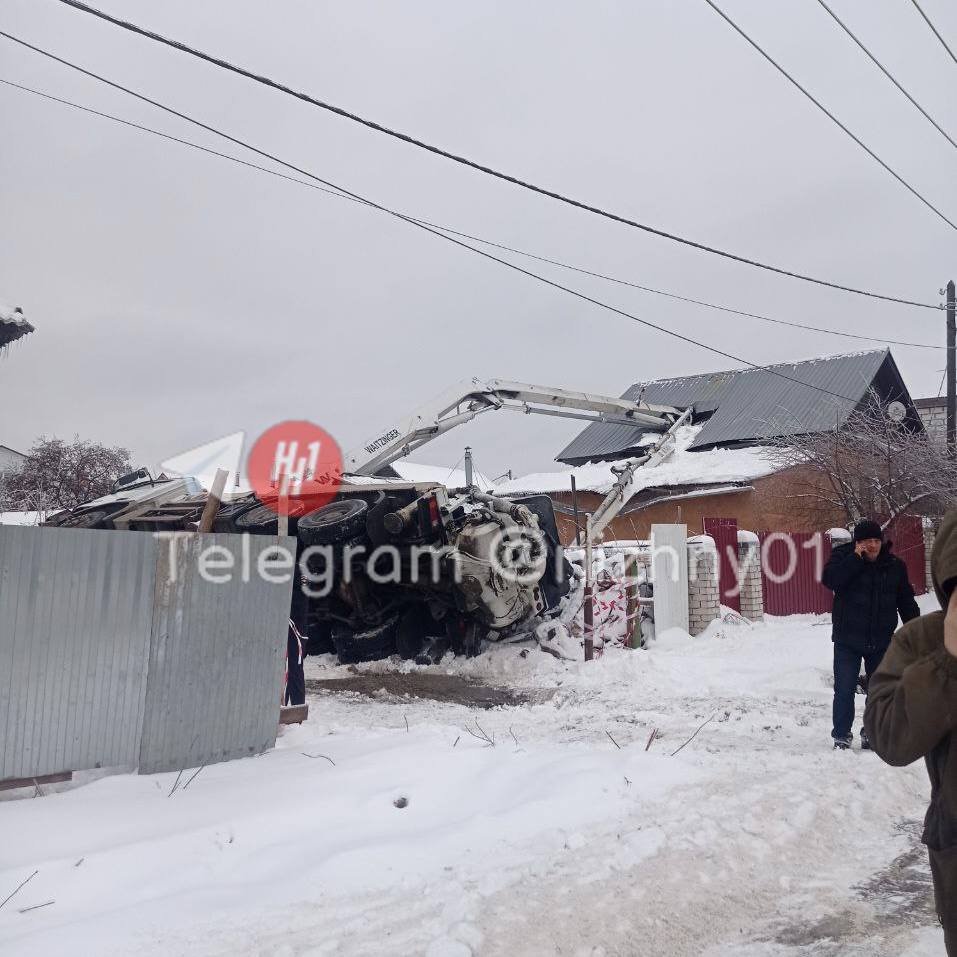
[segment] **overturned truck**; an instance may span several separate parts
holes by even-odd
[[[619,479],[600,510],[605,522],[628,501],[632,470],[664,456],[687,412],[633,401],[511,382],[469,380],[347,453],[334,500],[315,510],[306,498],[288,500],[288,530],[297,543],[291,618],[306,641],[306,653],[334,652],[345,663],[391,656],[435,660],[449,648],[457,654],[476,655],[484,643],[529,634],[560,612],[574,574],[561,546],[552,501],[545,495],[514,497],[492,495],[470,484],[456,490],[437,483],[406,482],[387,474],[391,463],[405,457],[429,440],[489,410],[506,409],[625,424],[659,434],[644,454],[619,468]],[[143,469],[118,481],[111,495],[50,517],[48,525],[164,532],[196,529],[207,498],[194,478],[155,479]],[[212,531],[276,536],[279,530],[278,499],[245,494],[223,501],[213,520]]]

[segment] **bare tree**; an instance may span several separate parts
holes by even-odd
[[[867,516],[880,519],[886,527],[903,514],[939,515],[957,501],[957,464],[949,456],[945,445],[931,441],[923,431],[917,430],[906,420],[897,423],[888,413],[888,407],[873,391],[867,401],[832,431],[782,436],[771,441],[779,466],[793,468],[789,493],[795,506],[801,507],[821,525],[832,522],[839,515],[847,525]]]
[[[72,442],[42,437],[31,448],[21,469],[5,476],[0,486],[0,506],[4,510],[31,511],[45,511],[73,508],[82,503],[109,493],[114,482],[121,475],[130,471],[130,455],[127,449],[116,447],[109,447],[75,436]]]

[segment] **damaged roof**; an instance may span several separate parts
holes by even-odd
[[[25,318],[22,311],[19,307],[13,308],[0,304],[0,348],[7,345],[36,330]]]
[[[889,349],[879,349],[756,368],[748,368],[637,383],[624,392],[624,398],[684,408],[694,406],[693,421],[704,423],[689,450],[752,444],[780,436],[804,434],[835,429],[865,398],[872,385],[886,402],[896,398],[906,405],[911,428],[922,430],[920,419]],[[645,429],[626,425],[595,423],[588,426],[557,455],[557,461],[575,465],[629,454],[640,445]]]

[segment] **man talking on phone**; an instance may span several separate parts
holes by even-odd
[[[832,737],[836,749],[849,750],[853,741],[852,727],[855,715],[855,697],[862,660],[868,680],[876,670],[889,645],[900,618],[904,623],[920,615],[904,562],[892,553],[890,543],[885,542],[881,525],[866,519],[854,527],[853,542],[835,547],[823,571],[822,583],[834,593],[832,616],[832,639],[834,643],[834,687]],[[866,732],[861,735],[861,747],[866,750],[870,746]]]
[[[908,623],[897,632],[888,651],[870,682],[864,722],[875,752],[890,765],[904,766],[924,757],[931,782],[931,797],[922,839],[928,847],[934,882],[937,911],[944,929],[948,957],[957,957],[957,586],[957,509],[945,516],[932,550],[931,567],[934,587],[942,609]]]

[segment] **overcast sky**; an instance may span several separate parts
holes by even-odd
[[[149,463],[236,429],[254,436],[280,419],[308,418],[329,429],[347,449],[462,377],[499,377],[619,394],[634,381],[727,368],[734,364],[550,289],[389,217],[0,86],[0,302],[21,306],[38,330],[0,359],[0,443],[25,451],[40,433],[129,446],[137,463]],[[837,281],[930,302],[957,269],[956,234],[895,182],[758,56],[702,1],[413,3],[100,0],[102,8],[486,164],[699,241]],[[460,167],[48,0],[2,0],[1,28],[150,95],[357,192],[428,219],[603,272],[750,311],[877,336],[943,343],[944,315],[828,291],[712,257],[607,221]],[[892,87],[813,0],[724,0],[727,11],[883,157],[952,218],[957,217],[957,153]],[[741,319],[535,264],[537,270],[627,310],[761,364],[856,350],[863,343]],[[834,7],[935,118],[957,138],[957,69],[911,5],[897,0],[834,0]],[[470,443],[484,472],[544,470],[581,423],[492,414],[425,447],[416,460],[452,466]],[[243,151],[0,38],[0,76],[239,155]],[[893,347],[912,396],[937,394],[944,353]],[[957,6],[944,0],[924,0],[925,10],[957,45]]]

